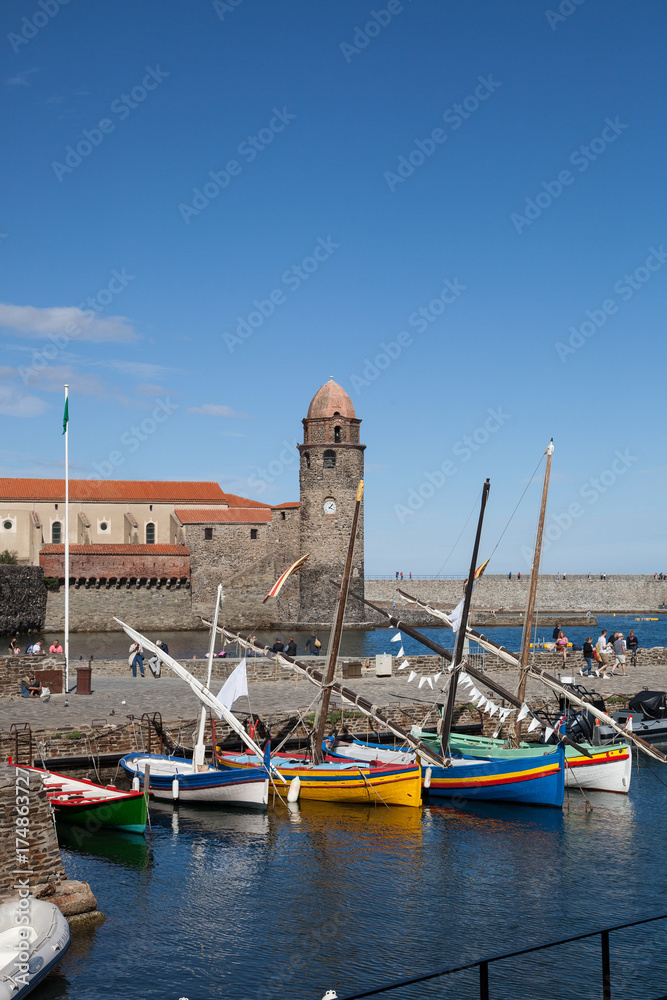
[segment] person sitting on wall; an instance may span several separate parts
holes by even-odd
[[[288,642],[285,648],[285,652],[288,656],[292,657],[296,656],[297,652],[297,646],[295,641],[293,637],[289,637]]]
[[[285,648],[284,644],[279,636],[274,643],[272,650],[275,653],[282,653]]]
[[[161,668],[162,662],[158,654],[156,654],[147,661],[152,674],[157,679],[159,679],[161,675]],[[166,654],[169,652],[167,644],[161,640],[157,640],[156,645],[160,650]]]
[[[63,654],[63,648],[58,640],[54,640],[54,641],[49,648],[49,654]]]
[[[41,689],[41,683],[35,676],[34,672],[32,672],[21,679],[21,697],[40,697]]]

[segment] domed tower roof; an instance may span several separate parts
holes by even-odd
[[[311,401],[306,419],[332,417],[336,414],[351,419],[356,419],[354,406],[350,397],[340,385],[333,380],[333,376],[320,388]]]

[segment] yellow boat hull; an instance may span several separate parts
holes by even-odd
[[[279,757],[274,757],[271,764],[281,775],[273,773],[273,781],[278,792],[285,796],[294,777],[300,778],[300,799],[307,800],[351,804],[361,804],[392,805],[417,808],[422,806],[422,778],[420,765],[374,768],[363,764],[343,767],[328,764],[323,767],[290,763],[282,764]],[[256,767],[255,763],[245,763],[242,757],[220,755],[219,760],[222,765],[235,768]]]

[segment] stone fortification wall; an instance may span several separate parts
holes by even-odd
[[[119,581],[142,579],[171,580],[188,579],[190,575],[190,553],[183,545],[74,545],[70,554],[70,578],[75,579],[97,579]],[[64,545],[46,545],[40,552],[40,564],[46,577],[64,579],[65,570]]]
[[[133,583],[129,586],[91,588],[70,586],[70,627],[72,631],[90,632],[95,631],[117,631],[121,628],[114,620],[114,615],[140,630],[184,630],[201,627],[201,621],[192,614],[189,585],[159,586]],[[57,590],[48,592],[45,620],[41,630],[47,632],[64,631],[64,585]]]
[[[540,576],[537,597],[538,610],[589,611],[594,612],[652,610],[667,602],[667,580],[657,581],[650,575],[613,575],[602,581],[595,576],[589,581],[587,575],[568,575],[564,581],[545,575]],[[401,581],[387,580],[366,580],[366,595],[369,600],[380,603],[400,602],[397,588],[422,599],[450,608],[456,605],[463,595],[463,580],[405,580]],[[479,609],[525,609],[529,586],[529,574],[523,574],[519,582],[514,575],[511,581],[505,576],[485,574],[475,587],[472,607]]]
[[[44,582],[44,573],[40,567],[26,566],[0,565],[0,633],[15,633],[39,630],[43,627],[46,612],[47,592]]]

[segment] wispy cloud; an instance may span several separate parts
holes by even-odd
[[[29,86],[28,77],[40,71],[37,69],[39,68],[33,67],[27,70],[19,72],[16,76],[10,78],[5,81],[6,85],[14,87],[17,86]]]
[[[218,404],[204,404],[200,407],[191,407],[187,409],[188,413],[200,414],[213,417],[232,418],[247,418],[248,414],[235,412],[232,408],[226,405]]]
[[[167,395],[172,391],[167,388],[156,384],[148,383],[139,383],[135,388],[135,394],[140,395],[144,395],[154,397],[160,395]]]
[[[111,368],[127,376],[148,379],[160,377],[166,374],[173,374],[177,370],[157,364],[110,359],[93,362],[94,366]]]
[[[126,317],[120,316],[112,316],[105,318],[89,315],[77,307],[61,307],[41,308],[0,303],[0,326],[11,330],[16,335],[42,339],[52,334],[65,334],[69,337],[75,337],[79,340],[93,342],[126,342],[139,339]]]
[[[0,415],[23,418],[40,416],[47,407],[46,403],[38,397],[25,392],[19,388],[11,385],[0,385]]]

